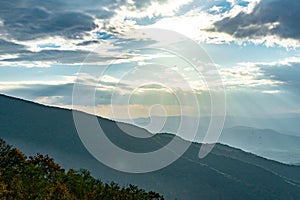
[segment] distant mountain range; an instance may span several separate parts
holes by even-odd
[[[234,147],[239,148],[245,151],[253,153],[266,158],[289,164],[293,164],[300,163],[300,135],[294,131],[291,135],[291,132],[281,132],[270,129],[263,128],[256,128],[244,126],[245,124],[251,124],[255,120],[248,118],[248,123],[246,122],[246,118],[241,119],[240,122],[243,126],[237,126],[238,120],[239,119],[233,120],[233,117],[228,117],[221,135],[218,142]],[[154,122],[154,127],[163,127],[162,132],[174,133],[175,134],[180,123],[180,117],[168,117],[166,120],[162,117],[154,117],[152,122],[151,122],[149,118],[144,118],[134,119],[133,123],[141,127],[146,127],[150,123]],[[201,143],[207,130],[210,118],[202,117],[199,124],[198,134],[196,138],[196,141]],[[273,125],[266,123],[267,119],[261,120],[257,118],[257,127],[263,124],[267,127],[277,128],[278,124],[284,124],[276,121]],[[187,120],[193,121],[194,119],[190,117],[183,117]],[[288,126],[287,118],[283,119],[285,125]],[[296,126],[292,119],[289,126]],[[159,123],[165,122],[164,127]],[[191,140],[191,138],[184,138],[186,139]],[[123,122],[127,120],[119,120]],[[275,120],[273,118],[269,121]]]
[[[224,129],[219,141],[224,144],[243,149],[244,151],[251,152],[264,157],[286,163],[300,163],[300,137],[293,136],[282,134],[270,129],[256,129],[248,127],[236,127]]]
[[[282,134],[296,136],[300,137],[300,114],[294,114],[292,115],[284,115],[272,116],[268,118],[266,117],[254,117],[248,116],[250,117],[234,116],[227,116],[225,121],[224,128],[230,128],[238,126],[251,127],[257,129],[271,129]],[[170,116],[172,117],[167,117],[166,121],[166,125],[164,128],[165,131],[171,132],[176,131],[178,126],[175,125],[180,123],[181,117],[177,116]],[[202,116],[200,118],[200,130],[206,130],[208,125],[210,121],[210,117]],[[150,118],[138,118],[133,120],[136,125],[145,126],[150,122]],[[160,122],[165,120],[165,117],[152,117],[155,122]],[[192,120],[193,117],[183,116],[182,117]],[[122,119],[115,119],[118,121],[126,121],[128,120]]]
[[[225,145],[218,144],[206,158],[199,160],[198,155],[201,144],[193,143],[184,155],[171,165],[159,171],[143,174],[131,174],[119,172],[109,168],[100,163],[85,149],[78,136],[74,125],[71,111],[69,110],[45,106],[14,98],[0,95],[0,136],[26,153],[30,155],[38,153],[47,154],[52,157],[65,168],[85,168],[91,171],[94,176],[106,181],[115,181],[122,184],[132,183],[148,190],[153,190],[162,194],[168,199],[181,199],[185,200],[202,199],[300,199],[300,167],[284,164],[259,157]],[[159,148],[170,141],[175,136],[171,134],[158,134],[146,139],[137,139],[124,134],[118,127],[114,121],[98,118],[99,122],[104,130],[110,134],[106,135],[115,143],[122,148],[137,152]],[[256,142],[250,142],[260,133],[247,128],[239,127],[232,129],[232,133],[224,134],[235,139],[236,132],[242,131],[255,137],[245,137],[244,145],[250,147]],[[133,130],[149,134],[146,130],[130,125],[124,125]],[[267,140],[262,135],[262,141]]]

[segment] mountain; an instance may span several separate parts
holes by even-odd
[[[296,131],[292,133],[288,131],[281,132],[270,129],[263,128],[263,129],[244,126],[233,126],[239,123],[244,124],[253,124],[255,120],[248,118],[243,118],[239,120],[229,116],[225,121],[225,125],[221,135],[220,134],[219,142],[234,147],[239,148],[245,151],[253,153],[260,156],[281,162],[291,164],[295,163],[300,163],[300,138]],[[127,121],[141,127],[150,127],[149,130],[153,127],[162,127],[162,132],[174,133],[178,130],[178,126],[182,120],[180,117],[167,117],[166,119],[162,117],[152,117],[152,122],[150,118],[141,118],[135,119],[131,122]],[[196,141],[201,142],[206,134],[210,118],[204,117],[199,118],[199,125],[197,133]],[[288,122],[286,120],[292,118],[277,118],[276,124],[272,125],[269,124],[266,119],[257,119],[257,126],[261,126],[263,124],[273,128],[278,128],[277,125],[284,124],[286,125],[282,127],[288,126]],[[195,121],[195,118],[183,116],[186,121]],[[290,126],[295,128],[295,123],[291,119]],[[283,119],[282,123],[278,122],[279,119]],[[122,121],[126,122],[126,120],[119,119],[118,121]],[[184,139],[192,140],[192,138],[186,138]],[[270,119],[270,121],[274,121],[275,119]],[[152,123],[152,126],[148,125]]]
[[[231,128],[224,129],[219,140],[222,143],[227,144],[234,147],[240,148],[246,151],[254,153],[263,157],[279,161],[286,163],[300,163],[300,137],[282,134],[270,129],[256,129],[248,127],[239,126]]]
[[[266,129],[271,128],[275,131],[287,135],[297,136],[300,137],[300,132],[299,134],[300,126],[300,114],[294,114],[292,115],[282,115],[266,117],[253,117],[233,116],[227,115],[225,121],[224,128],[230,128],[238,126],[250,127],[258,129]],[[158,116],[152,116],[152,121],[159,122],[166,121],[163,131],[168,132],[174,132],[178,129],[178,125],[182,119],[182,118],[186,118],[188,120],[195,120],[195,117],[183,116],[170,116],[166,118]],[[138,118],[131,120],[137,125],[143,127],[150,123],[151,119],[149,118]],[[201,130],[206,130],[210,121],[210,117],[201,116],[199,126]],[[130,122],[128,120],[124,119],[115,119],[118,121]],[[201,136],[201,131],[200,134]]]
[[[133,184],[147,190],[152,190],[160,193],[167,199],[244,199],[300,199],[300,167],[284,164],[259,157],[225,145],[218,144],[208,156],[199,160],[198,155],[201,144],[193,143],[183,156],[169,166],[156,172],[141,174],[134,174],[124,173],[111,169],[100,163],[85,149],[75,129],[71,111],[69,110],[45,106],[14,98],[0,95],[0,137],[17,147],[26,154],[32,155],[38,153],[47,154],[52,157],[64,168],[85,168],[92,172],[92,175],[105,181],[115,181],[121,184]],[[157,149],[166,144],[176,136],[169,134],[158,134],[146,139],[139,139],[127,136],[118,127],[114,121],[98,118],[102,128],[108,132],[107,136],[121,147],[136,152],[142,152]],[[145,130],[131,125],[124,125],[129,129],[147,135],[151,134]]]
[[[266,117],[235,117],[231,116],[227,117],[226,122],[226,128],[229,128],[239,126],[250,127],[258,129],[266,129],[273,128],[271,129],[282,134],[300,137],[300,132],[299,134],[300,126],[300,118],[299,114],[291,114],[289,115],[282,115]]]

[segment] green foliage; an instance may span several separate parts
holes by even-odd
[[[34,199],[37,200],[74,200],[78,199],[83,200],[124,200],[161,200],[164,198],[157,193],[151,191],[147,192],[133,185],[129,185],[128,187],[122,187],[113,182],[104,184],[99,180],[92,177],[89,171],[82,169],[78,171],[71,169],[67,172],[54,162],[53,158],[39,154],[33,157],[28,158],[19,150],[8,145],[4,140],[0,139],[0,199],[7,200],[19,199],[30,200]]]

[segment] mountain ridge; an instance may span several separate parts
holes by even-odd
[[[238,199],[242,198],[247,199],[287,199],[300,199],[300,167],[282,164],[277,162],[267,160],[225,145],[217,144],[211,153],[206,158],[199,160],[198,155],[201,144],[193,143],[183,156],[166,168],[155,172],[143,174],[127,174],[111,169],[97,161],[84,147],[77,134],[72,117],[72,112],[66,109],[49,107],[38,104],[0,95],[0,136],[13,145],[18,147],[27,154],[45,153],[53,157],[65,168],[71,167],[88,169],[95,176],[107,181],[113,180],[125,185],[131,183],[145,189],[157,191],[169,199]],[[109,130],[109,138],[118,145],[133,151],[146,151],[159,148],[173,139],[174,135],[166,134],[158,134],[145,141],[137,140],[123,135],[122,131],[118,129],[115,122],[101,118],[97,118],[105,131]],[[148,133],[144,130],[133,126],[127,125],[137,131]]]
[[[230,146],[239,148],[245,151],[253,153],[269,159],[276,160],[285,163],[291,164],[300,162],[300,137],[296,136],[287,135],[283,134],[271,129],[256,129],[251,127],[239,126],[230,128],[224,129],[219,139],[221,143],[230,145]]]

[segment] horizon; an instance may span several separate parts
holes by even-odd
[[[61,146],[56,155],[62,156],[65,148],[62,144],[67,142],[64,137],[70,136],[78,146],[88,153],[82,160],[91,156],[100,164],[120,172],[136,174],[162,171],[177,161],[181,162],[186,152],[191,152],[190,148],[193,142],[204,143],[194,153],[195,163],[209,160],[215,144],[222,143],[262,157],[288,164],[300,162],[300,17],[300,0],[215,0],[211,1],[183,0],[110,0],[106,1],[94,0],[76,0],[72,1],[58,0],[43,1],[35,0],[18,0],[14,2],[1,0],[0,8],[0,97],[8,96],[55,108],[61,108],[71,110],[66,116],[43,112],[36,107],[26,104],[31,108],[14,107],[14,101],[7,101],[3,98],[0,112],[2,135],[20,143],[28,148],[38,150],[44,139],[49,140],[41,150],[54,148],[56,144],[50,142],[52,134],[56,137]],[[155,133],[170,133],[176,135],[170,141],[163,139],[162,145],[150,142],[156,137]],[[228,161],[229,167],[235,161],[239,162],[247,158],[241,157]],[[136,152],[132,150],[138,147],[142,148]],[[230,170],[229,174],[234,176],[235,172]],[[225,178],[224,183],[233,181]],[[12,108],[5,108],[7,102]],[[77,148],[70,144],[69,149]],[[279,182],[284,180],[277,176]],[[21,120],[19,124],[14,120]]]
[[[265,159],[292,166],[297,166],[300,162],[300,155],[298,151],[292,152],[288,155],[293,157],[289,157],[278,155],[276,155],[278,150],[281,151],[285,149],[274,149],[274,153],[265,153],[262,151],[253,151],[253,147],[257,148],[261,145],[265,145],[264,141],[256,140],[262,137],[266,137],[265,139],[269,140],[279,136],[283,139],[297,140],[295,144],[282,143],[286,149],[290,145],[297,145],[300,141],[300,137],[293,134],[286,134],[286,132],[281,132],[277,130],[261,128],[257,128],[252,126],[248,126],[238,125],[230,127],[224,127],[219,141],[211,143],[203,142],[203,139],[196,139],[186,138],[185,135],[178,135],[176,131],[170,132],[166,131],[156,132],[152,132],[146,129],[138,123],[134,124],[121,121],[115,121],[107,118],[103,118],[100,116],[96,116],[100,121],[105,120],[100,123],[106,123],[106,120],[116,124],[113,126],[115,126],[124,134],[128,136],[133,136],[132,138],[139,140],[140,139],[145,139],[147,140],[153,138],[158,135],[168,135],[175,136],[181,140],[193,144],[212,145],[214,146],[218,144],[247,153],[264,158]],[[70,109],[46,105],[18,98],[0,94],[1,99],[0,100],[5,103],[12,104],[18,107],[22,106],[23,102],[26,103],[33,104],[25,109],[28,111],[32,108],[39,112],[44,110],[45,114],[50,113],[51,109],[57,109],[60,111],[57,117],[61,117],[63,112],[70,112],[71,116],[74,110]],[[6,138],[14,144],[20,145],[18,139],[10,136],[7,137],[6,134],[2,134],[2,137]],[[75,111],[92,117],[96,115],[76,110]],[[200,132],[196,133],[199,138],[206,130],[199,129]],[[146,134],[151,134],[145,137],[140,134],[141,130],[146,130]],[[35,106],[39,106],[47,108],[46,110],[42,109],[36,110]],[[243,142],[252,143],[251,145],[242,145]],[[3,101],[3,97],[15,101],[7,100]],[[76,133],[76,137],[81,137],[80,133]],[[265,149],[271,148],[277,147],[275,146],[269,146]],[[30,112],[25,112],[24,115],[30,115]],[[234,138],[230,138],[229,134],[233,134]],[[49,135],[57,136],[56,132]],[[257,136],[250,135],[254,133],[259,135]],[[107,132],[104,134],[110,134],[113,132]],[[9,116],[8,113],[2,116]],[[128,128],[127,125],[129,125],[133,128]],[[248,140],[243,140],[245,136]],[[32,130],[36,130],[34,126]],[[25,149],[28,154],[27,147]],[[261,144],[256,143],[261,141]],[[47,126],[47,123],[43,124]],[[28,137],[25,134],[24,137]],[[234,142],[235,140],[239,142]],[[90,153],[94,156],[92,152]],[[168,123],[166,123],[167,127]],[[23,111],[16,111],[19,112]]]
[[[126,200],[132,198],[152,200],[175,199],[193,200],[206,199],[300,199],[300,0],[78,0],[45,0],[0,0],[0,199],[114,199]]]
[[[291,24],[284,24],[286,19],[293,21],[297,14],[288,17],[284,9],[279,13],[269,13],[270,17],[277,14],[281,16],[283,21],[269,23],[266,17],[265,24],[258,26],[255,21],[263,17],[261,12],[270,5],[275,11],[280,5],[277,1],[251,0],[240,1],[222,0],[213,2],[179,1],[172,0],[163,2],[150,1],[140,5],[136,2],[125,3],[119,8],[115,4],[77,1],[73,4],[56,0],[62,6],[56,11],[58,5],[42,3],[36,4],[36,9],[52,22],[55,18],[66,17],[65,24],[54,24],[46,29],[34,12],[25,6],[34,6],[24,0],[22,5],[24,14],[24,27],[13,27],[13,23],[18,22],[18,18],[14,19],[12,15],[0,15],[2,29],[0,67],[1,80],[0,85],[1,93],[55,106],[72,107],[72,93],[80,72],[85,67],[95,68],[90,71],[107,68],[102,77],[90,77],[86,82],[97,86],[95,106],[84,106],[79,109],[92,113],[96,107],[96,114],[111,119],[142,118],[150,116],[181,116],[183,111],[185,116],[199,116],[192,105],[178,105],[177,96],[195,96],[202,116],[212,116],[209,89],[204,79],[184,60],[170,52],[153,49],[138,49],[142,48],[151,48],[152,43],[132,33],[131,30],[156,29],[162,28],[194,40],[208,57],[220,75],[227,96],[226,111],[229,116],[259,116],[270,117],[280,115],[295,115],[300,114],[298,83],[298,66],[300,62],[299,43],[296,27]],[[71,21],[73,15],[80,17],[76,20],[82,20],[82,29],[76,27],[76,22]],[[124,94],[130,101],[125,104],[111,100],[120,98]],[[244,23],[253,17],[254,34]],[[285,2],[285,5],[297,11],[296,1]],[[35,22],[37,26],[36,32],[25,26]],[[191,48],[182,46],[183,56]],[[17,4],[8,4],[15,9],[22,8]],[[290,35],[284,32],[284,27],[290,31]],[[229,25],[233,30],[226,29],[224,25]],[[206,55],[200,52],[199,57]],[[162,76],[155,81],[154,77]],[[238,25],[245,28],[239,30]],[[68,32],[68,27],[74,32]],[[185,88],[186,82],[190,88]],[[236,24],[239,17],[240,24]],[[112,110],[111,103],[115,104]],[[108,14],[103,16],[99,13]],[[23,30],[26,34],[22,35]]]

